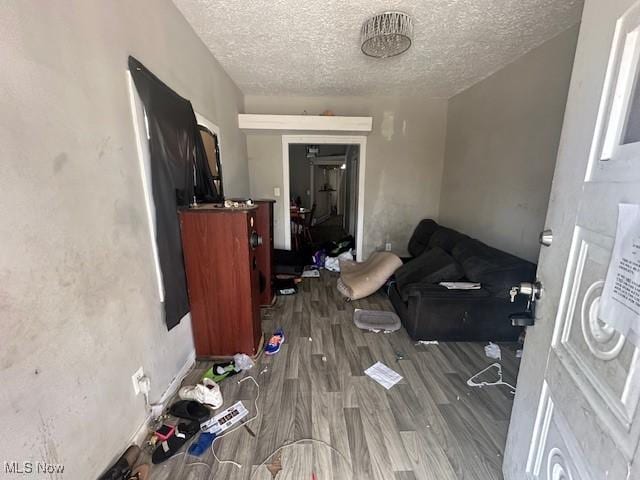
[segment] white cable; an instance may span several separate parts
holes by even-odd
[[[239,424],[234,428],[225,432],[221,435],[215,437],[211,445],[211,450],[213,454],[215,460],[220,464],[231,464],[235,466],[240,469],[242,465],[232,460],[220,460],[217,456],[215,452],[214,447],[215,441],[243,427],[253,421],[258,417],[259,413],[258,405],[258,401],[260,394],[260,387],[259,385],[253,376],[248,376],[238,381],[238,384],[250,379],[256,385],[257,389],[257,394],[254,403],[256,412],[254,416],[245,422]]]
[[[254,471],[250,477],[251,480],[256,474],[261,467],[273,456],[283,449],[289,447],[305,442],[312,443],[316,442],[329,448],[336,453],[342,457],[349,466],[349,470],[353,470],[351,463],[344,454],[328,443],[322,440],[311,438],[305,438],[290,442],[282,445],[265,458],[257,467]]]

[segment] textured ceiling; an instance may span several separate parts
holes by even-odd
[[[418,94],[442,98],[448,98],[484,78],[525,53],[579,22],[583,0],[424,0],[420,1],[376,0],[253,0],[249,1],[207,0],[173,0],[204,42],[245,94],[300,95],[405,95]],[[367,57],[360,52],[359,29],[364,20],[373,14],[393,9],[407,12],[414,17],[414,42],[409,51],[398,57],[380,60]]]

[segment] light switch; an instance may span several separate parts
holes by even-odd
[[[274,190],[274,196],[276,197],[280,197],[280,188],[278,187],[274,187],[273,192]]]

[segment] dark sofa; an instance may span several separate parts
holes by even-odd
[[[519,296],[511,304],[509,293],[511,287],[522,282],[531,282],[535,279],[536,265],[512,255],[494,248],[454,230],[439,225],[433,220],[427,219],[420,222],[409,242],[408,249],[411,256],[397,271],[389,289],[389,296],[409,335],[416,340],[467,341],[510,341],[517,340],[523,328],[511,326],[509,315],[526,310],[526,298]],[[467,281],[481,283],[481,288],[477,290],[449,290],[438,283],[447,281]]]

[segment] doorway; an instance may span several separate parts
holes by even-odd
[[[287,249],[314,249],[329,242],[337,242],[348,237],[353,237],[357,260],[361,260],[363,221],[364,175],[366,148],[366,137],[316,136],[283,136],[283,196],[290,206],[284,209],[285,245]]]

